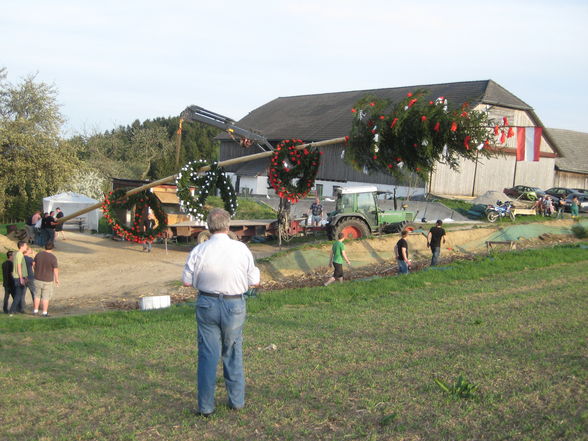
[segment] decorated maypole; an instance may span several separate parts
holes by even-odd
[[[288,237],[289,218],[288,207],[306,196],[313,187],[320,163],[321,147],[338,144],[346,144],[342,157],[347,163],[365,173],[381,172],[402,176],[412,173],[426,181],[437,162],[444,162],[456,170],[461,158],[477,161],[479,157],[493,157],[500,151],[494,147],[514,134],[505,117],[500,125],[490,120],[487,113],[470,109],[468,103],[452,109],[446,97],[429,98],[427,90],[416,90],[395,104],[373,96],[365,96],[351,110],[354,116],[349,136],[305,144],[301,139],[282,140],[274,150],[209,164],[201,160],[189,163],[183,167],[178,175],[169,176],[126,192],[122,191],[108,194],[102,202],[62,218],[57,222],[63,222],[100,207],[104,209],[106,217],[116,232],[138,242],[150,240],[165,230],[167,222],[163,212],[148,190],[158,185],[175,182],[180,203],[189,214],[201,220],[206,216],[205,202],[212,189],[218,189],[229,213],[234,216],[237,208],[236,193],[224,170],[228,166],[271,157],[268,172],[268,183],[281,199],[280,212],[278,218],[280,237]],[[135,206],[135,221],[130,229],[121,226],[110,208],[115,205],[126,207]],[[148,206],[154,210],[157,222],[153,230],[141,230],[139,216]],[[219,124],[226,126],[229,133],[241,130],[230,121],[222,120]],[[208,112],[206,118],[211,115],[218,119],[219,115]],[[198,188],[197,194],[192,194],[191,188]]]

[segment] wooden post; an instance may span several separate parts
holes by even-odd
[[[272,156],[274,152],[273,151],[269,151],[241,157],[219,162],[218,167],[224,167],[265,158]],[[177,175],[173,175],[149,183],[128,191],[123,197],[127,197],[136,194],[153,187],[171,182],[175,180]],[[328,146],[345,142],[345,137],[341,137],[323,141],[299,145],[295,147],[298,151],[307,148]],[[102,206],[102,202],[100,202],[84,209],[67,216],[65,216],[56,221],[58,223],[62,223],[81,215],[89,212]],[[210,166],[204,166],[199,169],[199,172],[204,172],[210,170]]]
[[[478,162],[479,150],[477,150],[476,153],[475,166],[473,180],[472,187],[472,191],[471,196],[473,197],[475,194],[476,177],[477,175]]]

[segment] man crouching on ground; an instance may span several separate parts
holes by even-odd
[[[260,273],[254,262],[253,256],[245,244],[228,237],[230,217],[228,212],[218,207],[210,211],[207,220],[208,228],[212,235],[209,240],[195,247],[189,255],[184,267],[183,278],[184,286],[192,286],[199,291],[196,306],[196,316],[198,328],[198,370],[197,375],[198,397],[198,415],[210,416],[215,411],[215,394],[216,372],[219,356],[222,356],[224,378],[228,396],[228,406],[232,409],[241,409],[245,403],[245,384],[242,355],[242,331],[246,316],[246,307],[244,295],[251,286],[259,285]]]

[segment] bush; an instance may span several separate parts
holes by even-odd
[[[98,232],[100,234],[112,234],[112,228],[105,218],[103,217],[99,219]]]
[[[576,238],[580,239],[584,239],[588,237],[588,232],[586,228],[582,225],[580,224],[576,224],[571,228],[572,232]]]

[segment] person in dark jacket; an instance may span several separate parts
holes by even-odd
[[[12,275],[13,269],[13,251],[8,251],[6,255],[7,255],[7,260],[2,264],[3,284],[5,294],[4,295],[3,310],[4,314],[9,312],[9,302],[11,296],[14,302],[15,294],[15,288],[14,279]]]

